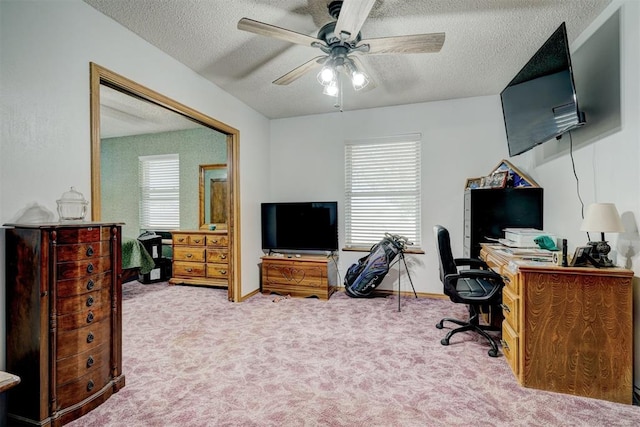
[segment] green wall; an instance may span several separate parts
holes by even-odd
[[[226,135],[208,128],[188,130],[103,139],[101,143],[101,220],[123,222],[123,237],[136,237],[140,234],[139,217],[138,156],[165,154],[178,154],[180,165],[180,229],[199,229],[199,165],[206,164],[226,163],[227,158]]]

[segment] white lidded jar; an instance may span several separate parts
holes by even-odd
[[[60,199],[57,200],[57,208],[59,216],[61,222],[68,221],[83,221],[86,213],[88,202],[81,193],[77,191],[74,187],[71,187],[70,191],[65,192]]]

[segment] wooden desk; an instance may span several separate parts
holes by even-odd
[[[483,244],[480,257],[505,279],[502,304],[504,319],[502,326],[503,353],[520,384],[527,387],[601,399],[628,404],[632,403],[633,379],[632,270],[617,268],[560,267],[550,263],[521,261],[505,252],[500,245]]]

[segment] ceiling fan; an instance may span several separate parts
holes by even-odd
[[[362,39],[360,31],[376,0],[333,0],[328,5],[328,12],[336,21],[329,22],[319,30],[317,38],[247,18],[242,18],[237,25],[238,29],[296,44],[317,48],[324,54],[311,59],[272,82],[278,85],[288,85],[310,71],[322,66],[317,78],[324,87],[324,93],[333,96],[338,96],[340,71],[348,75],[355,90],[360,90],[367,86],[373,87],[370,77],[357,55],[403,54],[414,53],[435,53],[440,51],[446,38],[444,33],[419,34],[369,39]]]

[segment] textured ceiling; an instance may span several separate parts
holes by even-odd
[[[100,85],[100,135],[102,139],[107,138],[156,133],[197,128],[202,126],[174,112],[162,107],[123,93],[104,85]]]
[[[357,93],[345,85],[342,109],[352,110],[478,96],[499,94],[525,63],[562,22],[566,22],[569,41],[573,41],[598,15],[611,0],[377,0],[361,31],[363,39],[425,33],[446,32],[446,40],[440,53],[392,55],[363,55],[359,58],[378,85],[373,90]],[[237,21],[246,17],[315,37],[319,28],[331,20],[326,8],[326,0],[83,0],[269,118],[280,118],[337,111],[334,98],[322,94],[314,71],[285,86],[273,85],[272,81],[320,54],[320,50],[238,30]]]

